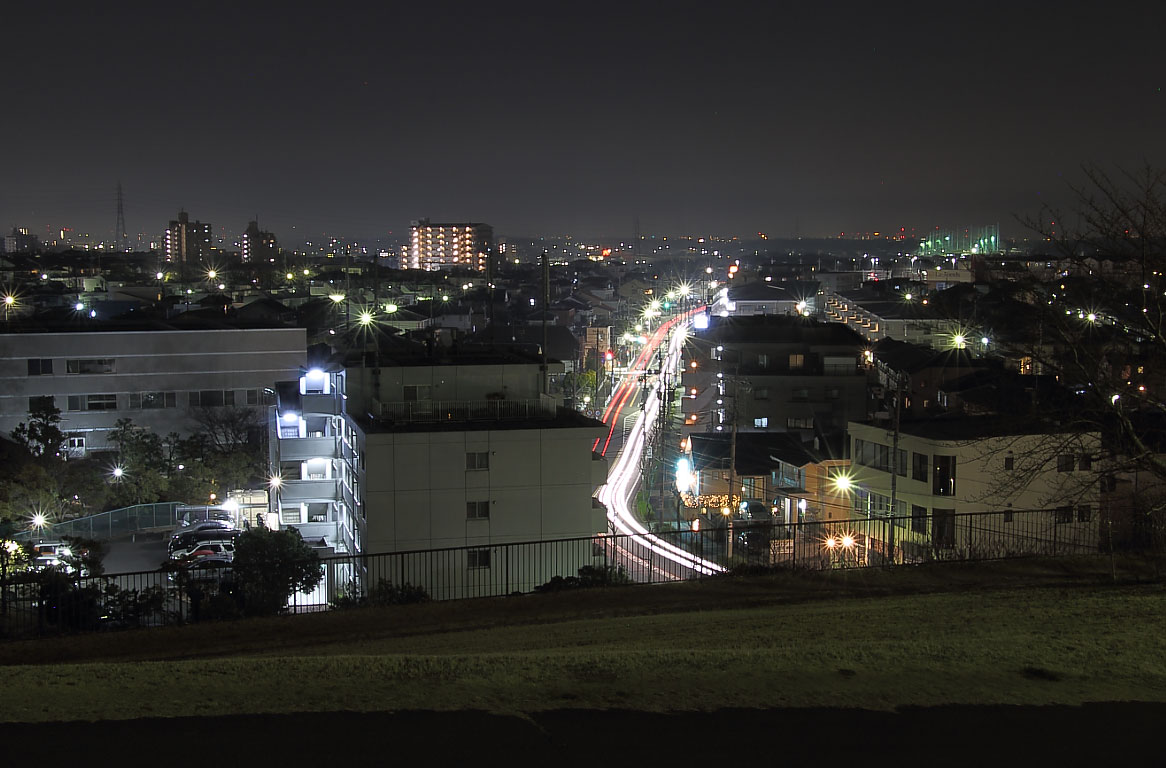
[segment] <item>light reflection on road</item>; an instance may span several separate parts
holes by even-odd
[[[609,520],[615,532],[635,536],[634,547],[624,546],[625,554],[645,563],[657,574],[662,574],[669,578],[679,578],[689,574],[657,569],[651,563],[659,557],[684,569],[703,574],[721,573],[725,569],[718,564],[704,559],[650,533],[632,512],[632,502],[640,481],[640,459],[645,443],[647,429],[660,416],[662,380],[659,375],[645,374],[659,347],[668,342],[661,371],[677,371],[685,337],[693,316],[705,309],[701,307],[664,322],[651,336],[624,376],[604,414],[604,422],[611,425],[607,436],[596,441],[594,450],[604,454],[611,443],[615,428],[622,423],[624,407],[633,401],[642,374],[646,379],[643,388],[643,410],[639,411],[609,471],[608,480],[596,493],[596,497],[607,507]],[[633,548],[639,552],[627,551]]]

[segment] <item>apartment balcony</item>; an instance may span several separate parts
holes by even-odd
[[[285,480],[279,490],[279,499],[282,504],[291,504],[303,502],[311,502],[334,501],[338,495],[337,479],[321,479],[319,480]]]
[[[290,438],[280,438],[279,443],[279,461],[302,461],[317,458],[331,459],[340,457],[338,442],[336,436],[326,436],[322,437]]]
[[[301,396],[301,403],[302,411],[305,415],[312,414],[320,414],[337,415],[341,413],[342,400],[338,395],[328,394],[305,394]]]

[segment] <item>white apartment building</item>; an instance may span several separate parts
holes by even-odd
[[[401,269],[419,269],[431,271],[456,267],[485,271],[493,246],[493,230],[489,225],[482,223],[435,223],[426,218],[411,222],[411,232],[410,251],[407,263],[402,262]]]
[[[113,330],[85,326],[72,331],[0,333],[0,430],[9,435],[41,398],[61,409],[61,428],[68,436],[68,447],[72,455],[113,449],[106,438],[119,419],[126,418],[163,436],[174,431],[185,437],[199,428],[195,417],[201,408],[229,407],[257,409],[259,426],[275,382],[297,374],[306,356],[306,332],[303,328],[190,330],[162,329]]]
[[[966,417],[905,422],[900,427],[896,455],[894,433],[885,425],[850,423],[848,430],[851,443],[850,489],[855,518],[875,519],[892,515],[900,520],[893,533],[897,547],[908,560],[947,550],[997,550],[1003,553],[1028,546],[1060,548],[1065,551],[1093,552],[1098,546],[1100,491],[1094,471],[1101,445],[1099,433],[1029,433],[1000,417]],[[892,509],[891,469],[897,474]],[[871,542],[876,550],[882,542]]]
[[[820,297],[824,320],[845,325],[858,333],[869,342],[873,343],[885,338],[900,340],[940,350],[952,348],[954,339],[961,330],[959,322],[951,319],[927,317],[921,311],[916,299],[904,298],[900,301],[872,300],[860,300],[837,293],[829,292]]]
[[[539,365],[500,360],[448,366],[432,360],[415,360],[411,364],[307,370],[296,382],[280,384],[273,420],[272,467],[280,474],[270,501],[281,525],[295,525],[304,536],[337,553],[364,555],[400,553],[396,558],[365,557],[336,578],[405,581],[423,585],[437,598],[527,591],[557,575],[574,575],[579,565],[592,563],[591,537],[606,530],[605,511],[593,503],[592,494],[607,478],[607,463],[590,449],[603,432],[602,424],[567,410],[539,391]],[[547,558],[536,548],[505,549],[509,543],[579,538],[562,544],[561,557]]]

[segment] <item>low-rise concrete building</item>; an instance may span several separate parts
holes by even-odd
[[[216,408],[254,409],[257,428],[263,429],[263,408],[269,403],[275,382],[297,375],[306,356],[306,331],[299,328],[226,328],[183,330],[164,325],[78,324],[75,329],[39,327],[0,335],[0,431],[8,434],[28,417],[29,411],[38,404],[52,405],[61,410],[61,428],[68,436],[68,451],[77,457],[91,451],[113,450],[107,439],[119,419],[126,418],[163,436],[174,431],[184,437],[199,430],[199,417]]]

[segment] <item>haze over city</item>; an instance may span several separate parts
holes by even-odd
[[[370,240],[402,236],[412,218],[491,222],[500,233],[630,237],[638,221],[642,233],[827,237],[850,233],[998,223],[1007,237],[1026,234],[1013,218],[1065,200],[1082,164],[1130,168],[1162,163],[1166,117],[1158,37],[1164,21],[1162,8],[1119,3],[1100,16],[1094,7],[984,4],[955,12],[942,5],[876,6],[850,4],[756,10],[748,6],[673,3],[666,5],[591,4],[575,8],[529,4],[358,7],[84,6],[65,10],[30,4],[6,11],[6,42],[0,52],[7,104],[1,141],[8,150],[0,186],[0,226],[24,226],[41,235],[64,227],[113,235],[118,181],[122,182],[129,233],[157,233],[181,210],[237,233],[253,218],[291,244],[323,232]]]

